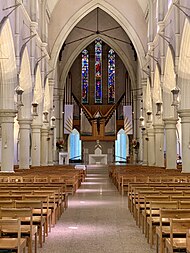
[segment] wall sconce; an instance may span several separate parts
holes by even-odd
[[[151,120],[151,118],[152,112],[148,110],[147,113],[148,118],[147,116],[147,122],[150,122]]]
[[[55,116],[53,116],[51,117],[51,121],[52,125],[51,123],[52,127],[55,127],[55,120],[56,120]]]
[[[20,86],[17,86],[15,89],[15,91],[17,95],[17,106],[19,107],[24,106],[22,100],[22,95],[24,91]]]
[[[32,105],[33,110],[32,111],[32,115],[34,116],[38,116],[38,103],[37,102],[33,102]]]
[[[49,112],[48,111],[44,111],[43,113],[44,117],[43,119],[43,123],[48,123],[48,116]]]
[[[144,127],[144,117],[142,116],[141,115],[139,119],[140,121],[140,126],[141,128]]]
[[[162,102],[156,102],[156,116],[160,116],[161,114],[161,110]]]
[[[175,88],[171,90],[173,97],[173,101],[171,105],[172,106],[178,106],[179,104],[179,95],[180,89],[177,87],[175,87]]]

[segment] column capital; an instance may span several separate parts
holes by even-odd
[[[48,134],[48,128],[43,128],[42,126],[41,131],[41,133],[44,134]]]
[[[22,129],[30,129],[32,123],[32,119],[19,119],[18,122],[21,130]]]
[[[4,123],[14,123],[14,119],[16,116],[17,110],[13,109],[0,109],[0,114],[1,122]]]
[[[149,136],[153,136],[154,134],[154,128],[150,128],[148,129],[147,127],[147,135]]]
[[[34,129],[41,129],[42,125],[40,124],[33,124],[33,122],[31,126],[33,130]]]
[[[181,119],[181,123],[190,123],[190,109],[181,109],[179,110],[178,111],[179,115]]]
[[[176,129],[176,126],[178,119],[174,118],[165,118],[163,119],[164,123],[166,129]]]
[[[156,134],[157,133],[163,133],[164,131],[164,124],[153,124],[153,126]]]

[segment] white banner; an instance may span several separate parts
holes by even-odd
[[[72,132],[73,128],[73,105],[65,105],[64,116],[64,134],[70,134]]]
[[[132,106],[123,106],[123,110],[124,122],[124,130],[127,135],[133,134],[133,130],[132,119]]]

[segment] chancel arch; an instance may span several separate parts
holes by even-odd
[[[135,58],[136,56],[136,50],[132,47],[132,43],[130,39],[119,24],[110,16],[105,12],[101,10],[98,11],[95,9],[83,18],[71,32],[63,43],[59,56],[61,59],[60,66],[60,83],[64,86],[66,78],[71,67],[76,58],[81,52],[85,48],[98,38],[99,38],[111,47],[120,57],[128,70],[130,77],[132,81],[132,85],[135,86],[136,80],[136,68],[137,62]],[[118,40],[113,38],[113,34],[109,32],[108,36],[107,36],[100,32],[101,33],[96,34],[96,15],[100,16],[99,26],[103,30],[107,28],[106,23],[100,20],[106,17],[109,27],[113,28],[118,27],[117,32]],[[86,32],[79,36],[84,39],[77,42],[78,35],[79,37],[78,31],[77,27],[84,27],[86,30],[86,23],[88,24],[88,19],[92,19],[95,24],[92,25],[92,20],[90,23],[88,29],[93,29],[95,33],[89,36]]]
[[[88,3],[76,3],[79,4],[75,6],[75,10],[69,8],[69,6],[64,6],[64,10],[65,8],[69,9],[65,12],[72,14],[69,20],[66,15],[63,20],[63,18],[56,20],[62,20],[62,24],[56,27],[54,22],[50,22],[49,29],[53,32],[52,40],[48,42],[50,43],[51,57],[51,62],[52,66],[55,66],[58,58],[59,53],[63,44],[71,32],[81,19],[97,8],[100,8],[107,13],[112,17],[113,17],[129,36],[137,52],[139,59],[140,65],[143,66],[145,60],[144,55],[144,46],[146,42],[145,33],[146,35],[146,25],[143,19],[143,13],[140,7],[136,1],[131,0],[129,3],[130,8],[135,9],[138,14],[138,21],[140,25],[141,29],[139,29],[138,34],[134,26],[137,26],[137,22],[132,22],[133,16],[129,15],[129,12],[123,13],[126,8],[122,8],[121,4],[119,8],[112,3],[108,3],[104,1],[92,1]],[[60,1],[55,7],[52,13],[52,17],[63,15],[60,11],[64,2]],[[71,12],[75,11],[75,13]]]

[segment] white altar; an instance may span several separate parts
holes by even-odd
[[[99,165],[103,164],[107,164],[107,154],[102,154],[102,150],[101,145],[100,145],[98,140],[97,139],[97,143],[95,147],[95,153],[93,154],[89,154],[89,164],[99,164]]]
[[[61,165],[65,164],[69,164],[69,156],[68,152],[59,152],[59,164]]]

